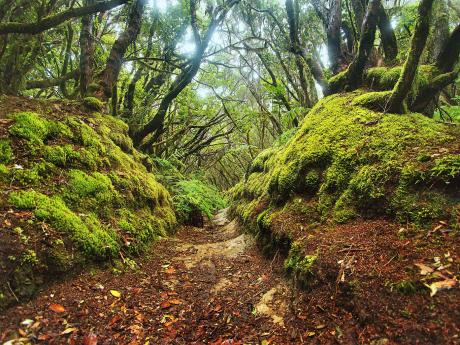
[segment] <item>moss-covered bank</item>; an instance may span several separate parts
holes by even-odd
[[[143,163],[149,158],[133,149],[132,143],[127,134],[128,126],[121,121],[98,112],[88,113],[86,104],[68,103],[64,104],[37,102],[23,99],[24,106],[15,107],[10,111],[8,105],[14,100],[3,97],[0,101],[0,160],[0,266],[3,274],[0,278],[0,309],[16,299],[23,300],[37,291],[41,282],[69,271],[77,265],[91,261],[117,260],[141,253],[149,242],[166,235],[176,223],[170,195]]]
[[[332,223],[344,223],[361,218],[388,218],[411,226],[417,229],[430,229],[434,221],[442,221],[458,231],[460,223],[460,129],[456,126],[441,124],[420,114],[413,113],[405,115],[388,114],[371,111],[360,106],[358,100],[363,97],[363,90],[351,93],[329,96],[321,101],[308,113],[297,133],[286,145],[261,153],[254,161],[248,176],[230,192],[234,201],[233,211],[260,236],[265,238],[266,246],[273,242],[292,243],[307,238],[313,229],[320,229]],[[288,214],[303,216],[303,230],[295,230],[287,224],[275,226],[276,220],[284,217]],[[295,245],[295,259],[286,263],[290,270],[294,270],[292,262],[308,262],[299,257],[299,246]],[[315,252],[302,254],[316,257],[321,255]]]

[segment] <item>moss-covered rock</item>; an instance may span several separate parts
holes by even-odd
[[[166,235],[172,230],[176,222],[172,199],[167,190],[143,164],[143,156],[134,149],[128,134],[128,126],[118,119],[96,112],[89,114],[84,109],[74,105],[75,112],[43,112],[43,103],[27,100],[27,108],[35,111],[10,113],[7,121],[0,122],[1,132],[9,135],[0,139],[0,210],[13,210],[10,230],[0,241],[3,246],[10,247],[12,252],[0,257],[0,267],[5,267],[10,274],[0,277],[0,292],[4,297],[0,305],[5,306],[15,300],[5,283],[10,283],[17,296],[23,300],[31,296],[50,273],[66,273],[86,261],[98,262],[119,257],[121,251],[126,255],[138,255],[147,248],[150,242]],[[19,287],[20,278],[29,282]],[[22,229],[19,235],[14,232],[13,227]]]
[[[83,105],[89,110],[96,111],[102,111],[105,105],[104,106],[104,102],[95,97],[85,97],[82,101]]]
[[[458,167],[458,154],[452,154],[458,146],[458,129],[447,126],[415,113],[402,116],[371,111],[358,105],[360,100],[369,96],[359,91],[350,94],[330,96],[318,103],[307,116],[295,137],[264,161],[264,170],[257,169],[233,192],[235,199],[259,200],[267,197],[279,207],[298,194],[309,194],[317,201],[318,209],[323,218],[343,222],[359,216],[392,216],[404,221],[415,222],[419,227],[428,226],[434,220],[450,218],[458,196],[451,196],[452,186],[458,186],[460,173]],[[418,160],[420,156],[426,157],[423,161]],[[405,202],[411,207],[402,207]],[[259,159],[254,160],[260,167]]]

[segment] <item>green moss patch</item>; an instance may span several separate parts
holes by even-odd
[[[280,209],[299,195],[306,196],[305,201],[314,206],[322,221],[346,222],[361,217],[391,217],[399,221],[413,223],[420,228],[428,228],[436,219],[453,222],[452,226],[457,227],[455,212],[460,196],[458,192],[460,174],[458,148],[460,135],[458,127],[441,124],[420,114],[412,113],[404,115],[388,114],[363,108],[362,101],[374,95],[359,91],[347,94],[330,96],[322,100],[309,112],[295,136],[286,144],[268,154],[264,152],[255,159],[250,175],[230,192],[236,204],[234,208],[241,217],[245,218],[250,215],[255,220],[258,216],[252,211],[264,200],[268,200],[272,207]]]
[[[12,226],[21,226],[21,236],[11,235],[11,241],[18,237],[21,244],[11,242],[11,246],[26,255],[13,254],[15,261],[0,257],[0,265],[8,265],[8,272],[17,272],[0,278],[0,286],[4,286],[9,280],[16,294],[22,299],[26,299],[39,288],[43,277],[52,272],[66,273],[84,261],[98,262],[117,259],[121,255],[126,258],[139,255],[149,247],[149,243],[171,232],[176,223],[173,201],[170,195],[154,174],[148,171],[143,162],[146,158],[134,149],[128,134],[128,126],[118,119],[97,112],[69,114],[63,112],[43,114],[43,104],[37,103],[37,112],[20,112],[7,115],[13,120],[2,123],[2,133],[8,133],[9,137],[0,139],[0,187],[2,194],[0,208],[13,211],[13,215],[24,215],[12,220]],[[31,282],[31,289],[22,289],[15,281],[26,276]],[[0,288],[0,292],[9,298],[1,306],[15,300],[11,293]],[[28,109],[33,109],[34,102],[30,102]],[[32,257],[32,249],[36,255]]]
[[[13,151],[11,147],[10,141],[7,139],[0,139],[0,163],[4,164],[8,164],[9,163],[13,160],[14,156]]]
[[[101,111],[104,107],[105,106],[104,103],[97,98],[95,97],[85,97],[82,102],[85,107],[89,110],[97,111]]]

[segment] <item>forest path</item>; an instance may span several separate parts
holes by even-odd
[[[247,234],[242,234],[236,222],[228,220],[224,209],[202,228],[182,227],[175,237],[156,242],[151,255],[139,262],[139,269],[116,274],[111,271],[87,272],[52,286],[28,303],[14,307],[0,317],[0,342],[15,338],[23,338],[18,344],[27,343],[26,338],[42,343],[71,344],[236,344],[298,344],[303,342],[295,327],[287,327],[285,322],[293,316],[285,314],[291,310],[293,291],[283,276],[279,259],[274,261],[265,259],[256,247],[253,238]]]

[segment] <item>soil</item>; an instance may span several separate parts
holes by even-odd
[[[460,264],[458,236],[438,231],[427,236],[403,236],[398,226],[384,220],[364,221],[336,227],[310,241],[311,251],[321,251],[311,284],[301,291],[284,273],[282,256],[278,253],[269,258],[264,257],[252,237],[242,232],[236,221],[228,221],[225,209],[201,228],[183,226],[174,237],[155,243],[151,252],[138,262],[138,267],[121,271],[105,270],[92,270],[48,287],[31,301],[11,308],[0,316],[0,343],[13,344],[145,344],[208,344],[213,345],[254,344],[460,344],[460,290],[457,283],[452,289],[439,291],[433,298],[424,283],[432,283],[426,276],[421,276],[415,263],[423,263],[455,282]],[[411,281],[411,289],[401,283]],[[296,220],[286,219],[292,227]]]

